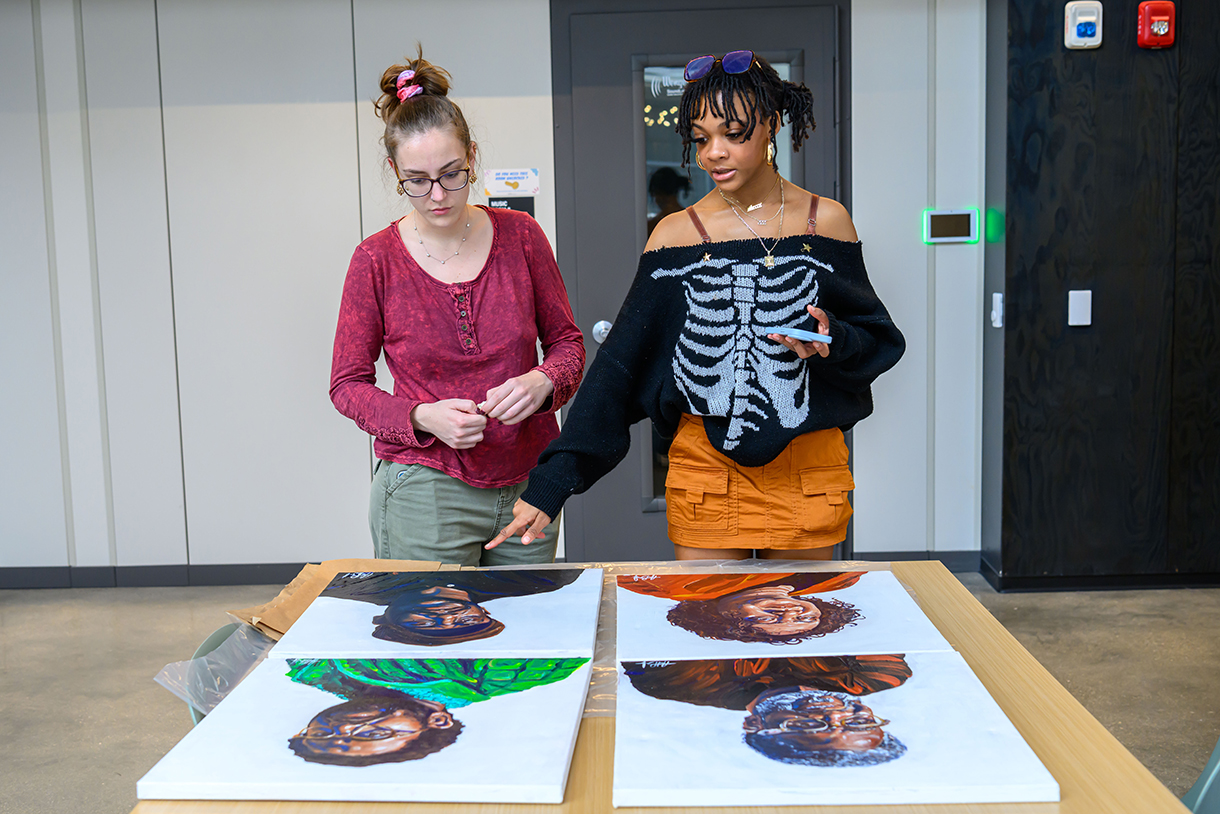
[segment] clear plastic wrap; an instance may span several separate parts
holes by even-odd
[[[166,665],[155,677],[155,681],[176,695],[197,711],[196,720],[210,712],[267,655],[275,640],[244,622],[239,622],[231,634],[216,648],[195,658]]]

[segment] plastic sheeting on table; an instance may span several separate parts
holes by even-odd
[[[205,716],[262,661],[275,643],[273,639],[246,623],[240,623],[231,635],[216,649],[200,657],[168,664],[153,679]]]

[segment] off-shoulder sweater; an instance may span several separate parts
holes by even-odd
[[[757,467],[772,461],[798,435],[834,427],[846,430],[872,412],[871,382],[899,361],[906,343],[868,280],[860,244],[809,234],[781,238],[774,250],[774,267],[766,267],[757,241],[735,240],[653,250],[642,255],[634,282],[567,415],[560,437],[546,446],[522,499],[554,518],[570,494],[582,493],[624,458],[630,447],[630,426],[648,416],[662,436],[672,437],[682,413],[701,416],[711,445],[742,466]],[[826,312],[831,338],[828,357],[814,355],[805,360],[765,335],[778,327],[814,328],[805,305],[810,303]]]

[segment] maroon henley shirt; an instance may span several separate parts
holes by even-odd
[[[491,219],[494,240],[482,272],[472,281],[446,285],[428,274],[413,260],[403,243],[396,222],[362,242],[354,252],[344,286],[333,353],[330,395],[337,410],[375,437],[374,452],[382,460],[433,467],[476,487],[502,487],[523,481],[546,445],[559,434],[554,412],[573,396],[583,375],[585,350],[550,243],[533,217],[518,212],[485,208]],[[537,369],[554,383],[553,395],[533,416],[511,426],[490,418],[482,441],[471,449],[455,450],[412,425],[409,414],[418,404],[454,398],[483,402],[488,391],[513,377]],[[395,385],[392,394],[376,386],[375,363],[383,351]],[[544,362],[538,363],[537,344],[540,340]]]

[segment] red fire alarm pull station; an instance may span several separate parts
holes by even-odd
[[[1160,49],[1173,46],[1175,38],[1175,20],[1176,16],[1174,3],[1168,0],[1147,0],[1140,3],[1138,9],[1139,18],[1137,40],[1139,47],[1149,49]]]

